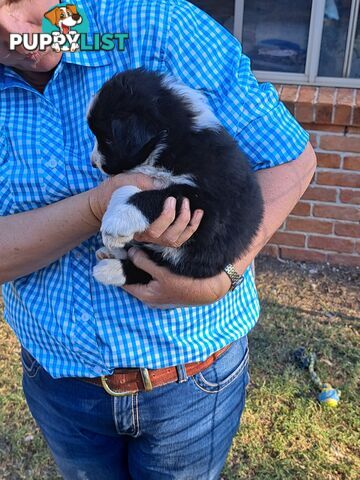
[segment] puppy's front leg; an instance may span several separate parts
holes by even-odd
[[[134,186],[125,186],[115,191],[112,196],[108,207],[102,221],[101,232],[104,245],[110,250],[124,247],[124,245],[132,240],[135,233],[142,232],[146,230],[150,223],[139,208],[129,202],[130,197],[142,191]]]

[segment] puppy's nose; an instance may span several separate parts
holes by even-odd
[[[74,13],[72,16],[72,18],[76,21],[78,21],[80,19],[80,15],[78,13]]]
[[[91,159],[91,163],[92,167],[97,168],[98,168],[98,166],[93,159],[92,161]]]

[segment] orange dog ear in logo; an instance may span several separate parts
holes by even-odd
[[[58,21],[59,15],[58,17],[59,7],[55,7],[55,8],[44,14],[44,17],[50,21],[53,25],[56,25]]]
[[[66,5],[66,8],[70,10],[72,14],[77,14],[77,7],[74,5]]]

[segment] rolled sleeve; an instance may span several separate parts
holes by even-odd
[[[217,117],[228,131],[237,141],[241,149],[247,156],[254,170],[273,167],[295,159],[303,152],[309,139],[309,135],[299,124],[282,103],[275,88],[269,83],[258,84],[251,71],[249,58],[242,51],[241,44],[225,29],[204,12],[188,2],[180,0],[173,3],[165,60],[165,69],[188,85],[205,93],[212,109]]]

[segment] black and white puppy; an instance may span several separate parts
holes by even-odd
[[[113,194],[102,222],[101,231],[105,247],[96,253],[100,262],[94,267],[94,276],[100,283],[118,286],[135,283],[148,283],[152,277],[135,267],[127,257],[126,249],[137,232],[144,232],[151,223],[161,215],[165,200],[170,196],[176,197],[178,213],[184,196],[190,200],[191,210],[203,209],[205,213],[197,232],[180,248],[166,248],[151,244],[140,245],[154,261],[169,268],[173,273],[196,278],[212,277],[221,272],[225,266],[243,255],[257,232],[263,216],[263,203],[260,189],[254,174],[236,142],[227,132],[214,115],[204,94],[188,87],[172,77],[139,69],[118,74],[108,81],[95,96],[88,109],[88,124],[97,138],[91,162],[109,176],[125,172],[141,172],[156,179],[157,190],[141,191],[133,186],[122,187]]]

